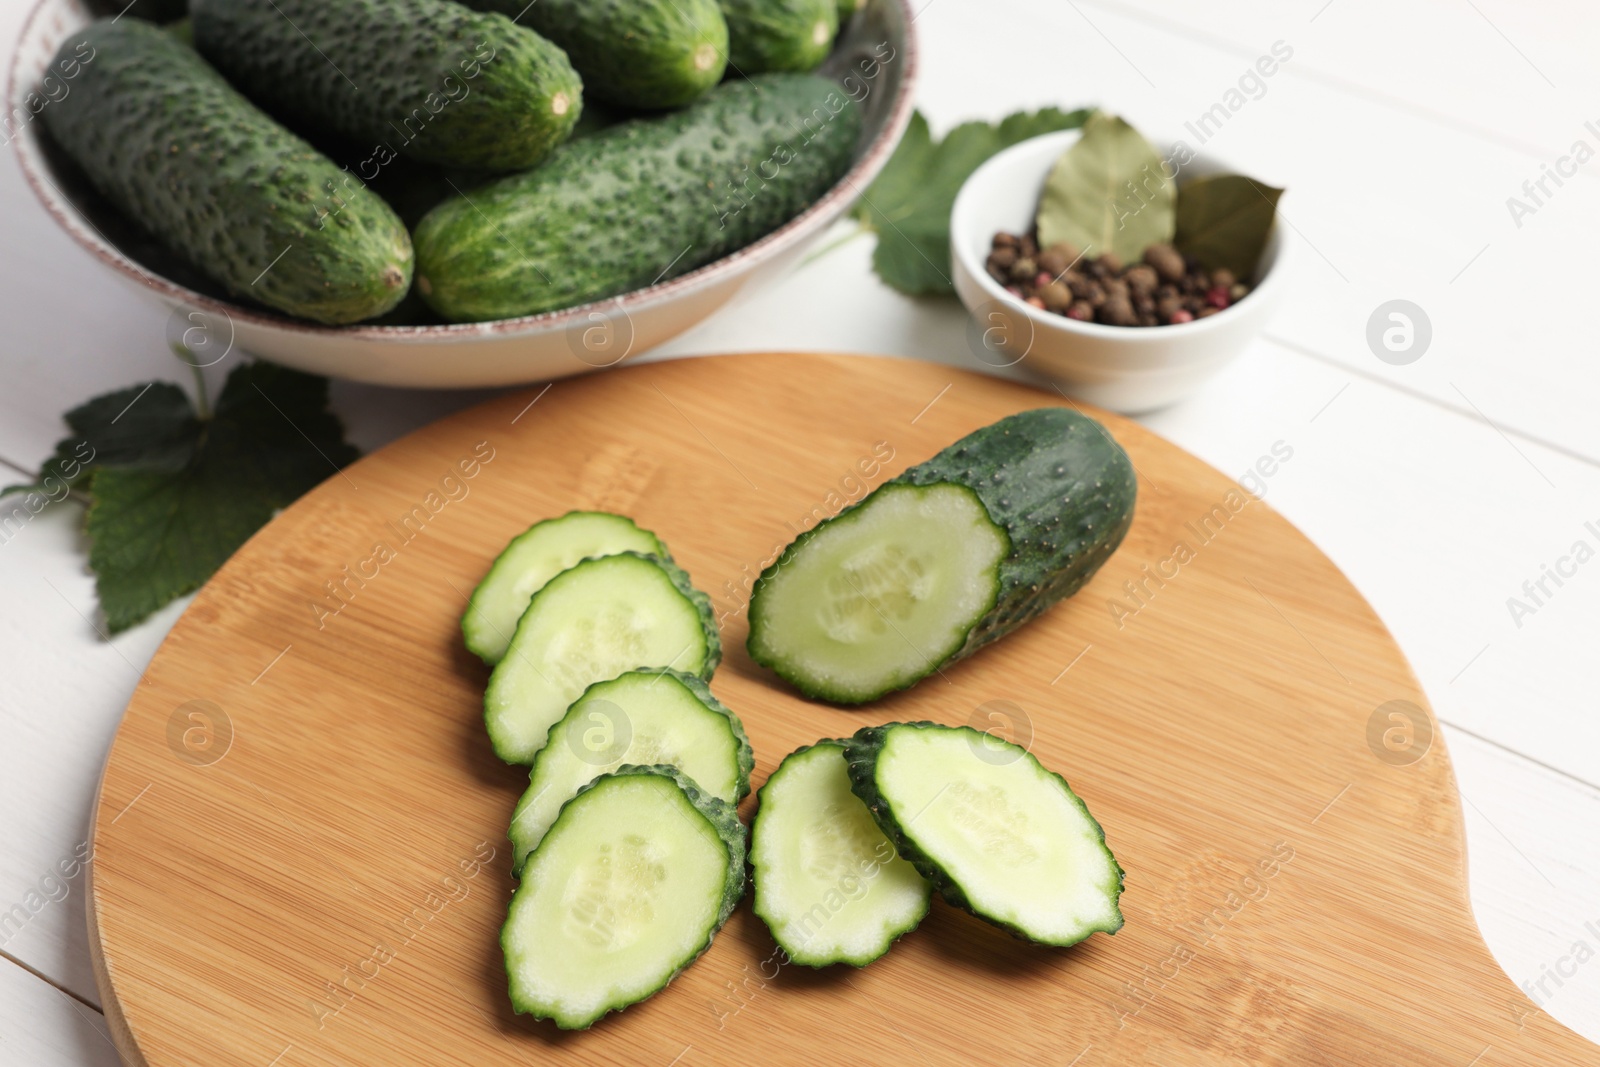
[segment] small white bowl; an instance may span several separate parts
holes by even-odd
[[[1284,225],[1275,225],[1260,261],[1250,295],[1216,314],[1184,324],[1152,327],[1120,327],[1080,321],[1027,305],[989,277],[985,265],[995,232],[1025,233],[1031,231],[1042,188],[1055,162],[1080,135],[1076,130],[1043,135],[1020,143],[992,157],[967,179],[953,205],[950,230],[954,286],[974,318],[968,340],[979,359],[993,366],[1021,365],[1058,382],[1071,393],[1098,406],[1131,415],[1167,406],[1189,395],[1235,356],[1260,332],[1279,301],[1289,236]],[[1177,181],[1235,170],[1199,153],[1180,169]]]
[[[918,59],[910,0],[869,0],[843,30],[819,72],[836,78],[864,107],[864,129],[849,172],[806,210],[753,244],[671,280],[610,299],[543,314],[470,324],[321,326],[236,302],[118,215],[40,134],[38,87],[60,43],[94,18],[82,0],[37,0],[23,27],[12,63],[5,112],[23,123],[16,136],[17,156],[27,181],[56,223],[111,271],[150,298],[171,308],[168,339],[184,338],[196,355],[214,364],[235,347],[307,372],[385,385],[419,387],[476,387],[510,385],[559,378],[610,366],[668,340],[712,314],[754,277],[771,276],[793,261],[851,206],[888,160],[909,121]]]

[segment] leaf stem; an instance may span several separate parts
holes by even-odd
[[[859,221],[854,229],[826,243],[813,251],[800,261],[797,268],[803,267],[862,235],[871,232],[871,227]]]
[[[174,354],[190,368],[194,383],[196,416],[201,422],[209,421],[212,417],[206,384],[201,367],[192,361],[192,354],[186,346],[174,341],[171,346]]]

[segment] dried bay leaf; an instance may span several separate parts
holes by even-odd
[[[1181,253],[1194,257],[1207,271],[1225,268],[1242,282],[1252,279],[1275,219],[1276,205],[1284,190],[1240,175],[1219,175],[1185,182],[1178,195],[1174,244]]]
[[[1043,190],[1036,220],[1039,245],[1046,247],[1064,242],[1079,248],[1088,257],[1099,257],[1109,252],[1130,263],[1138,260],[1149,245],[1174,240],[1177,190],[1158,150],[1122,118],[1097,112],[1085,123],[1081,137],[1054,165]]]

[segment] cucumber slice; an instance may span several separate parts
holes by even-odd
[[[851,785],[895,847],[951,903],[1026,939],[1050,945],[1071,945],[1098,931],[1113,933],[1124,923],[1118,904],[1124,874],[1105,842],[1101,827],[1061,776],[1042,767],[1029,751],[971,728],[916,722],[864,728],[847,741],[846,755]]]
[[[558,815],[563,805],[592,779],[627,764],[668,765],[678,768],[706,793],[735,805],[749,793],[754,754],[737,716],[713,696],[703,680],[671,669],[636,670],[590,686],[550,731],[548,742],[534,757],[529,784],[512,817],[509,836],[514,848],[513,873],[518,873]]]
[[[508,543],[477,587],[462,618],[461,626],[466,647],[493,667],[503,658],[520,619],[534,594],[554,576],[586,558],[605,556],[631,550],[670,560],[668,549],[654,534],[637,526],[631,519],[606,512],[572,511],[562,516],[538,522]]]
[[[752,828],[751,856],[755,909],[790,960],[816,968],[842,962],[861,967],[883,955],[897,938],[915,928],[928,911],[932,887],[907,860],[901,859],[849,785],[843,741],[825,740],[789,754],[760,789],[758,812]]]
[[[764,571],[751,594],[748,648],[752,657],[810,696],[840,703],[860,703],[910,685],[1010,632],[1082,586],[1118,547],[1132,520],[1137,485],[1130,459],[1098,423],[1069,409],[1049,408],[1019,413],[979,430],[877,489],[858,504],[802,534]]]
[[[591,684],[640,667],[672,667],[708,679],[720,659],[721,650],[709,599],[689,583],[688,576],[672,562],[634,552],[584,560],[553,578],[533,598],[519,622],[506,655],[491,673],[485,696],[485,722],[496,753],[509,763],[529,764],[544,745],[549,728],[562,718],[570,704]]]
[[[745,833],[732,808],[700,790],[672,768],[626,766],[587,785],[569,801],[525,867],[501,935],[514,1010],[553,1020],[563,1029],[585,1029],[609,1011],[619,1010],[655,994],[706,950],[744,892]]]

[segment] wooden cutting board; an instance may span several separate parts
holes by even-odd
[[[641,1065],[758,1064],[1437,1064],[1450,1067],[1600,1063],[1600,1052],[1536,1011],[1493,962],[1472,920],[1465,888],[1462,816],[1446,751],[1415,678],[1379,619],[1333,564],[1287,522],[1221,474],[1131,422],[1100,415],[1140,471],[1138,517],[1124,546],[1084,591],[1014,636],[914,689],[855,712],[805,702],[753,666],[743,649],[747,584],[793,534],[974,428],[1060,396],[942,367],[894,360],[790,354],[713,358],[638,366],[501,399],[432,425],[333,476],[252,539],[195,598],[140,683],[114,742],[96,807],[90,930],[104,1005],[126,1061],[151,1067],[552,1063]],[[726,658],[712,689],[742,716],[757,753],[757,785],[793,747],[896,718],[975,722],[1026,742],[1085,797],[1127,873],[1125,929],[1066,950],[1033,947],[937,902],[923,926],[866,970],[782,968],[765,927],[742,905],[709,952],[659,996],[578,1034],[512,1014],[496,936],[512,886],[504,829],[527,776],[493,757],[478,711],[487,670],[462,648],[456,624],[467,594],[506,541],[535,520],[578,507],[622,510],[661,535],[720,610]]]

